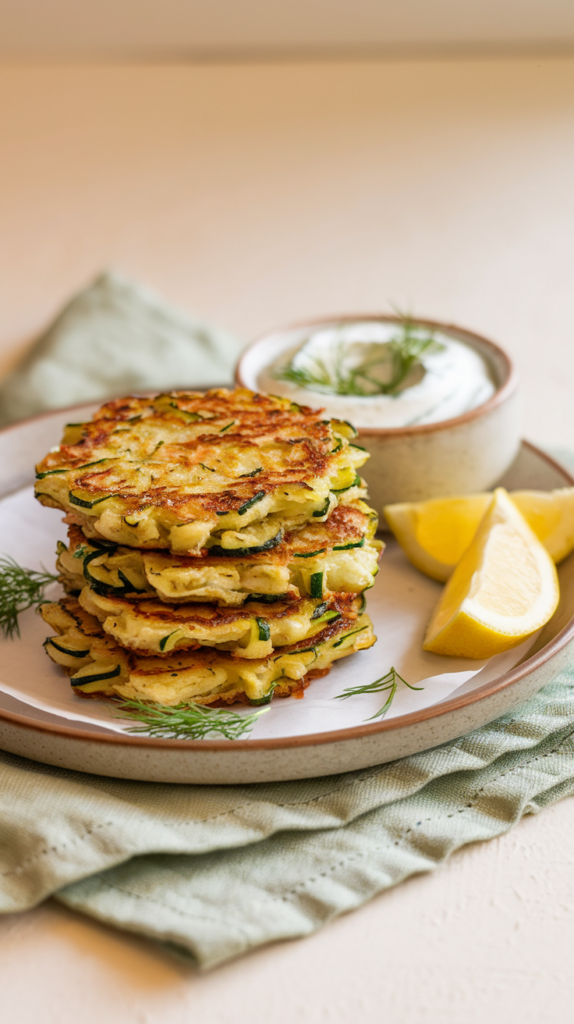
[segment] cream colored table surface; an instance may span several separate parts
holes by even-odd
[[[458,322],[498,339],[514,355],[522,373],[525,436],[549,444],[574,444],[574,60],[360,64],[0,68],[0,371],[7,368],[65,298],[105,265],[147,281],[180,305],[224,324],[246,338],[276,324],[307,315],[390,308]],[[183,1024],[187,1022],[374,1022],[447,1024],[571,1019],[574,990],[571,956],[574,937],[574,804],[567,800],[494,842],[465,850],[434,876],[414,879],[309,939],[265,949],[204,977],[147,944],[93,924],[51,904],[31,913],[0,920],[0,974],[2,1021],[20,1024]]]

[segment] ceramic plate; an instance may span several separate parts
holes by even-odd
[[[368,594],[368,608],[379,640],[373,648],[338,662],[327,677],[313,681],[302,699],[276,699],[257,721],[250,735],[240,740],[179,741],[128,735],[129,725],[112,714],[109,702],[77,698],[64,674],[47,658],[41,646],[47,631],[42,619],[31,611],[21,616],[21,639],[0,640],[0,747],[39,761],[86,772],[151,781],[190,783],[237,783],[302,778],[342,772],[392,760],[454,738],[494,718],[537,691],[550,658],[557,672],[567,660],[566,646],[574,631],[574,555],[560,566],[561,602],[556,614],[541,633],[513,651],[484,662],[444,658],[422,651],[422,638],[428,618],[440,592],[441,586],[416,571],[389,537],[375,586]],[[51,445],[58,443],[63,422],[90,417],[93,406],[46,415],[0,432],[0,530],[4,552],[30,568],[53,567],[56,540],[66,535],[59,512],[41,507],[32,496],[33,465]],[[531,445],[523,443],[519,456],[502,482],[509,488],[550,489],[574,483],[565,470]],[[371,719],[386,700],[387,693],[360,694],[345,700],[336,699],[346,688],[375,681],[393,666],[416,690],[399,685],[386,719]]]

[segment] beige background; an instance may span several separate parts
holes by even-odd
[[[569,0],[451,0],[288,0],[152,0],[25,0],[2,0],[0,7],[0,56],[15,59],[32,54],[46,58],[95,56],[170,57],[194,54],[209,59],[215,54],[302,55],[312,53],[351,53],[468,50],[515,50],[525,48],[563,50],[574,46],[574,8]]]
[[[545,442],[560,442],[572,427],[569,390],[574,371],[572,301],[574,270],[574,60],[500,62],[60,68],[0,68],[0,370],[4,370],[71,292],[107,264],[144,280],[181,305],[222,323],[246,338],[284,321],[312,314],[387,309],[392,302],[407,311],[460,322],[503,343],[516,358],[523,375],[527,435]]]
[[[405,311],[459,322],[500,341],[515,356],[523,377],[525,434],[533,440],[574,445],[572,398],[574,387],[574,60],[533,60],[406,63],[0,68],[0,369],[6,369],[68,296],[105,265],[143,279],[182,306],[225,325],[246,338],[284,321],[310,314],[385,309],[393,302]],[[413,880],[306,941],[277,945],[202,978],[141,941],[123,937],[54,907],[0,921],[0,975],[3,1019],[24,1024],[223,1022],[394,1022],[398,1024],[568,1020],[572,1012],[574,805],[568,800],[495,842],[465,851],[436,875]]]

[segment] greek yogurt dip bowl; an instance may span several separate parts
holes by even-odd
[[[363,471],[369,487],[370,502],[380,511],[385,504],[413,501],[490,489],[512,464],[520,444],[516,375],[508,355],[498,345],[464,328],[425,319],[383,315],[356,315],[309,321],[274,330],[253,341],[242,354],[235,373],[238,385],[262,392],[284,395],[301,404],[324,408],[327,416],[351,422],[358,432],[357,442],[372,454]]]

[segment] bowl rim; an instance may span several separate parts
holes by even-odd
[[[139,747],[150,751],[161,750],[200,752],[215,754],[236,751],[276,750],[320,746],[358,740],[412,726],[459,711],[486,698],[491,698],[547,663],[574,638],[574,614],[559,632],[539,650],[503,674],[475,689],[424,708],[392,719],[352,726],[342,729],[285,738],[222,740],[183,740],[127,735],[123,733],[107,733],[95,726],[94,731],[72,725],[40,721],[30,716],[0,708],[0,722],[38,734],[52,736],[85,744],[105,744],[126,749]],[[565,486],[574,486],[574,477],[563,465],[536,446],[523,439],[522,445],[534,453],[562,476]],[[60,413],[65,410],[54,410],[3,428],[7,430]],[[84,403],[84,408],[95,403]]]
[[[432,423],[398,427],[356,427],[362,437],[373,436],[379,438],[417,437],[464,425],[484,415],[488,415],[513,396],[516,392],[519,380],[514,362],[502,347],[484,336],[455,324],[417,316],[412,318],[412,322],[457,336],[475,348],[486,349],[491,366],[495,360],[502,365],[502,379],[489,399],[461,415]],[[235,371],[235,383],[241,387],[248,387],[243,378],[245,360],[255,348],[277,333],[334,322],[343,323],[383,321],[389,323],[400,323],[405,319],[395,315],[369,313],[364,314],[316,317],[290,323],[265,332],[250,342],[239,356]]]

